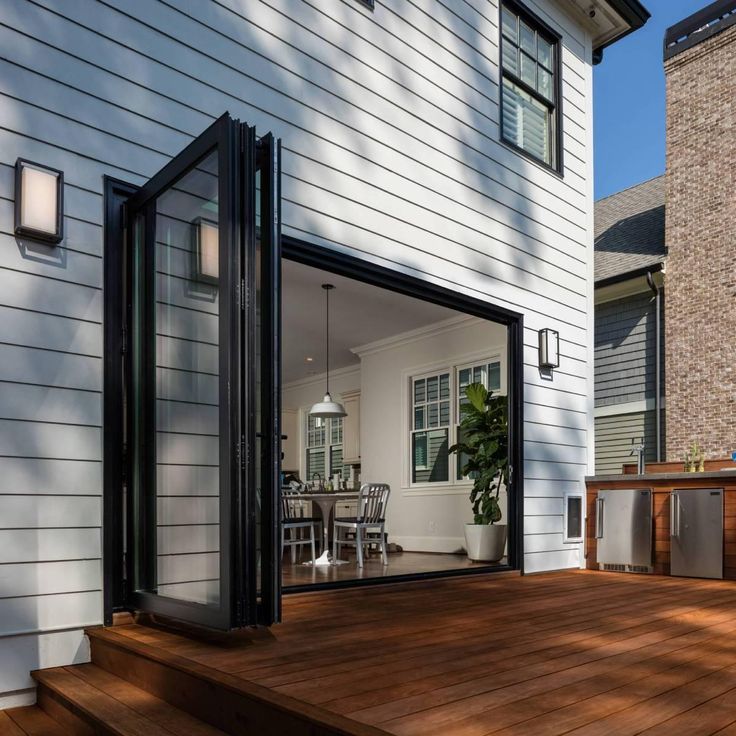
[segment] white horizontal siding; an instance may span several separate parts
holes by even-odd
[[[529,571],[578,565],[577,556],[562,543],[562,494],[578,485],[589,463],[591,303],[590,40],[556,0],[528,0],[531,8],[562,33],[564,176],[558,178],[499,143],[498,17],[496,0],[381,0],[372,13],[356,1],[226,0],[192,4],[176,0],[6,0],[0,8],[0,347],[0,568],[5,566],[0,604],[0,660],[15,663],[0,678],[0,692],[29,688],[27,669],[86,657],[78,627],[100,621],[100,594],[103,175],[142,183],[225,110],[283,138],[283,230],[287,234],[344,251],[523,313],[527,512],[525,565]],[[205,461],[209,453],[216,352],[206,341],[214,318],[203,309],[196,322],[178,320],[176,300],[168,334],[159,336],[162,400],[198,395],[211,398],[192,412],[184,406],[159,426],[164,461]],[[158,532],[170,590],[182,593],[191,580],[178,569],[189,542],[206,581],[218,546],[214,498],[203,498],[202,488],[213,488],[216,469],[204,466],[160,465],[160,483],[189,498],[159,498],[164,523]],[[65,239],[58,248],[17,243],[13,235],[13,163],[19,155],[65,171]],[[560,330],[562,365],[550,381],[538,373],[536,331],[544,326]],[[2,635],[68,625],[42,653],[43,637]],[[174,378],[172,369],[196,357],[199,372]],[[69,570],[58,582],[50,571]],[[182,337],[204,340],[192,348]],[[184,436],[196,424],[201,435]]]

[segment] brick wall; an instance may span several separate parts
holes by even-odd
[[[697,439],[708,457],[727,456],[736,448],[736,68],[736,25],[665,62],[667,104],[666,241],[668,248],[666,275],[668,306],[665,323],[665,380],[667,408],[667,460],[679,460],[691,442]]]

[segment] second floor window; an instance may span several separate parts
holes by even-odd
[[[559,170],[559,126],[560,122],[558,93],[559,59],[559,38],[514,2],[504,0],[501,9],[501,133],[504,141],[554,169]]]

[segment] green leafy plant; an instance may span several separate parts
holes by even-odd
[[[473,479],[473,487],[470,494],[475,524],[484,525],[492,524],[501,520],[502,514],[498,499],[501,487],[508,484],[508,408],[506,396],[494,396],[482,383],[472,383],[464,389],[467,402],[463,407],[459,436],[462,440],[449,448],[449,453],[455,453],[465,461],[461,473]]]

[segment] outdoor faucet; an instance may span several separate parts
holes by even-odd
[[[634,444],[635,440],[632,439],[632,444],[631,455],[637,455],[637,474],[641,475],[645,474],[645,445],[644,438],[639,438],[639,444]]]
[[[318,487],[319,491],[323,491],[324,489],[324,482],[322,477],[320,473],[318,472],[314,472],[311,478],[312,483],[314,483],[314,479],[316,475],[317,476],[319,483],[318,482]]]

